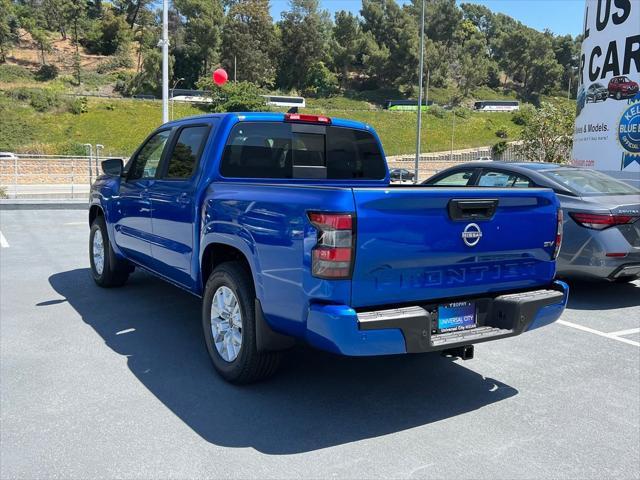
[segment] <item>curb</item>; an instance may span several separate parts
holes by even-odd
[[[57,200],[35,199],[0,199],[0,210],[88,210],[89,205],[87,200]]]

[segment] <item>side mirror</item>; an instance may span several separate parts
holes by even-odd
[[[101,162],[103,172],[107,175],[112,176],[120,177],[122,175],[124,167],[123,160],[120,158],[111,158]]]

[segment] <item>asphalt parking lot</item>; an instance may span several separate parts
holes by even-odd
[[[271,381],[247,387],[231,387],[214,374],[201,337],[198,298],[139,272],[122,289],[100,290],[89,277],[87,248],[88,229],[85,211],[0,210],[0,371],[1,393],[0,478],[331,478],[483,478],[516,479],[543,478],[640,478],[640,284],[573,284],[570,305],[559,323],[518,337],[476,346],[476,358],[465,362],[430,355],[356,359],[336,357],[302,347],[291,351],[280,374]]]

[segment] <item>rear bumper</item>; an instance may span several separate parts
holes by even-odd
[[[432,325],[436,315],[435,305],[420,305],[369,312],[356,312],[353,308],[342,305],[312,305],[308,312],[306,338],[311,345],[324,350],[350,356],[366,356],[439,351],[518,335],[526,331],[541,327],[557,320],[565,309],[569,288],[565,282],[556,281],[546,289],[474,299],[478,306],[478,328],[471,330],[438,334],[432,333]]]

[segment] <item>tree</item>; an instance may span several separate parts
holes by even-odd
[[[44,65],[46,64],[46,58],[45,53],[50,53],[52,50],[51,42],[46,31],[40,28],[36,27],[31,27],[30,31],[32,38],[40,52],[41,58],[41,64]]]
[[[275,59],[277,46],[277,38],[272,18],[269,13],[269,0],[236,0],[229,8],[222,33],[222,64],[229,72],[233,72],[236,63],[238,68],[239,79],[255,83],[262,86],[273,86],[275,81],[276,67]]]
[[[78,85],[81,83],[81,69],[79,49],[80,43],[80,37],[82,21],[86,12],[86,2],[83,0],[68,0],[63,6],[63,11],[62,13],[65,20],[72,27],[73,37],[73,41],[75,48],[75,53],[73,63],[74,68]]]
[[[365,40],[358,20],[356,16],[349,12],[344,11],[340,11],[335,14],[335,23],[333,29],[333,36],[331,46],[331,55],[335,71],[339,72],[342,87],[346,88],[349,78],[349,73],[355,70],[362,67],[361,63],[356,66],[361,60],[364,48],[363,49]]]
[[[301,90],[308,85],[309,73],[314,65],[327,59],[328,39],[330,32],[326,17],[319,9],[319,0],[291,0],[290,10],[282,13],[282,20],[277,24],[280,30],[282,49],[279,56],[280,60],[278,76],[278,85],[285,89],[295,88]]]
[[[174,58],[181,60],[175,64],[175,72],[176,76],[185,78],[185,85],[193,86],[200,76],[207,75],[212,67],[217,64],[221,42],[221,33],[223,18],[223,11],[220,0],[175,0],[174,3],[179,20],[183,22],[178,27],[180,31],[173,52]]]
[[[377,44],[377,50],[381,52],[388,51],[388,58],[386,62],[380,62],[380,68],[371,73],[376,77],[378,86],[401,86],[412,85],[416,83],[418,64],[418,26],[409,9],[399,7],[395,0],[363,0],[361,12],[363,19],[362,28],[365,33],[370,33]]]
[[[524,122],[524,127],[521,133],[522,144],[518,147],[520,153],[526,160],[559,163],[567,162],[570,157],[573,144],[574,114],[574,109],[569,105],[564,104],[560,106],[549,103],[543,102],[541,108],[537,109],[531,108],[524,110],[521,115]]]
[[[14,15],[12,9],[12,3],[8,0],[0,0],[0,63],[6,62],[6,58],[7,50],[16,42],[16,35],[12,24],[14,21]]]

